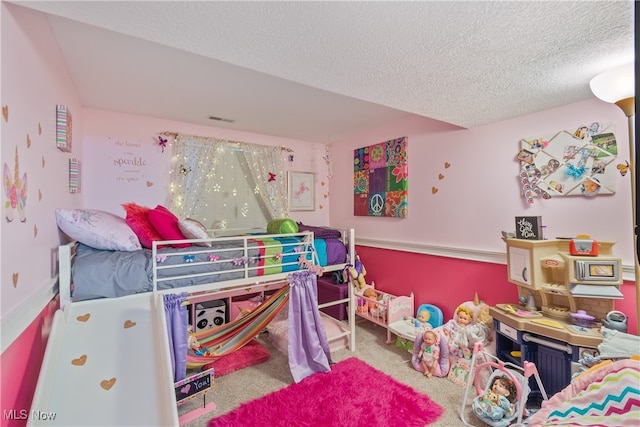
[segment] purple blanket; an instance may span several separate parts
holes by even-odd
[[[297,222],[298,227],[298,231],[301,232],[310,231],[314,233],[314,238],[325,239],[341,239],[341,232],[338,230],[326,227],[314,226],[305,225],[300,222]]]

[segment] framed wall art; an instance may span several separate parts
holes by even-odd
[[[396,217],[405,218],[408,214],[408,160],[407,151],[408,137],[401,137],[392,140],[364,147],[354,150],[354,215],[361,216]]]
[[[66,106],[60,104],[56,106],[56,147],[62,151],[68,152],[72,152],[72,117],[70,112]]]
[[[70,158],[69,161],[69,193],[80,193],[80,161],[74,158]]]
[[[290,171],[288,174],[288,193],[289,211],[311,211],[315,210],[315,177],[314,173],[304,172],[296,172]]]

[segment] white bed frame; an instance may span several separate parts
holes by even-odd
[[[248,276],[253,267],[247,263],[237,267],[246,273],[241,279],[159,291],[155,272],[165,266],[157,262],[156,253],[158,245],[185,242],[204,242],[208,239],[154,242],[153,249],[154,291],[122,297],[73,302],[71,296],[72,270],[77,244],[73,242],[59,247],[59,277],[60,309],[55,314],[27,425],[31,426],[136,425],[179,425],[165,315],[163,297],[167,293],[186,292],[199,298],[210,295],[214,299],[245,292],[252,293],[270,286],[281,287],[290,272],[254,277]],[[351,306],[355,300],[351,285],[348,298],[318,305],[319,308],[348,303],[348,327],[336,320],[341,326],[341,334],[328,337],[330,341],[348,336],[349,349],[355,352],[355,317]],[[253,238],[278,237],[292,237],[284,235],[241,236],[209,239],[214,242],[227,241],[244,241],[245,257],[248,253],[247,242]],[[341,232],[352,264],[355,254],[355,231],[351,229]],[[304,237],[307,247],[314,252],[312,232],[295,234]],[[324,267],[325,272],[344,270],[347,263]],[[211,251],[209,247],[193,246],[191,253]],[[317,266],[317,258],[313,258],[312,267]]]

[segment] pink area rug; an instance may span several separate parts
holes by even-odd
[[[302,381],[249,402],[243,404],[236,409],[209,421],[208,427],[258,426],[335,427],[360,426],[365,427],[422,427],[437,420],[443,412],[443,408],[431,401],[429,397],[400,382],[356,358],[349,358],[334,365],[329,373],[317,373],[308,377]]]
[[[209,364],[204,366],[203,371],[214,367],[214,377],[220,377],[250,366],[265,362],[270,358],[270,353],[268,349],[255,340],[240,349],[232,353],[222,357]]]

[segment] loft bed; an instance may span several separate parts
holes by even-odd
[[[332,259],[326,248],[328,239],[315,238],[313,231],[285,234],[260,234],[204,239],[154,241],[151,249],[124,252],[97,250],[77,242],[61,245],[58,250],[60,309],[55,314],[32,405],[33,410],[43,414],[56,413],[55,419],[31,417],[27,425],[178,425],[176,390],[173,376],[164,295],[186,294],[188,299],[217,298],[260,291],[281,289],[286,286],[288,275],[301,270],[310,270],[318,273],[344,270],[355,252],[354,229],[341,232],[340,243],[344,249],[344,259]],[[352,315],[347,329],[343,326],[338,337],[328,337],[330,341],[348,336],[349,349],[354,350],[355,323]],[[319,308],[352,302],[351,287],[349,298],[318,305]]]

